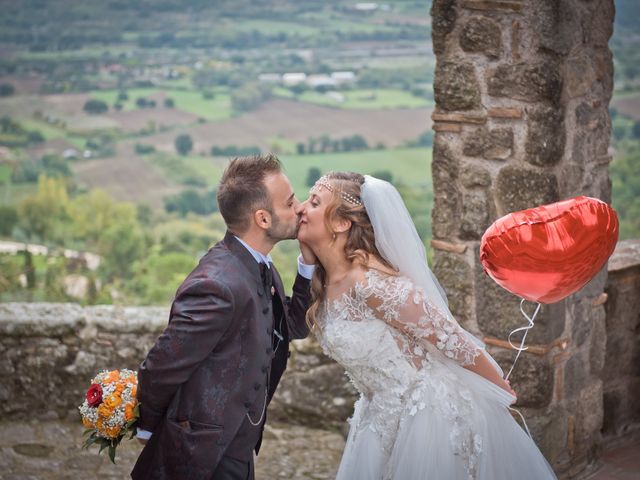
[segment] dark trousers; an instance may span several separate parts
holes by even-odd
[[[211,480],[255,480],[253,454],[248,461],[242,461],[227,456],[223,456],[214,473]]]

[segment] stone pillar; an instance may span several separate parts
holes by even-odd
[[[508,370],[515,355],[504,345],[509,331],[526,323],[519,310],[519,299],[496,285],[482,270],[479,260],[479,240],[488,226],[501,215],[583,194],[610,201],[611,189],[608,176],[610,123],[608,105],[612,90],[612,56],[607,44],[613,28],[614,0],[433,0],[432,13],[433,45],[437,60],[434,87],[436,106],[433,116],[435,134],[432,169],[435,196],[433,222],[434,271],[449,294],[451,310],[464,326],[483,337],[497,360]],[[512,377],[521,409],[540,447],[561,478],[572,478],[595,460],[600,441],[603,391],[601,376],[604,360],[605,336],[604,287],[606,276],[605,268],[587,287],[560,303],[543,307],[527,339],[533,348],[522,354]]]

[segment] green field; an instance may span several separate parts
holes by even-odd
[[[420,97],[415,96],[408,92],[400,90],[388,89],[355,89],[357,90],[343,91],[340,92],[345,98],[343,102],[339,102],[331,98],[325,94],[314,91],[308,91],[304,92],[297,97],[299,101],[326,106],[349,109],[373,109],[396,108],[416,108],[433,106],[433,101]],[[282,88],[275,88],[274,95],[289,99],[293,96],[290,90]]]
[[[248,19],[240,23],[235,22],[231,25],[225,25],[227,31],[232,32],[243,31],[247,32],[254,31],[258,31],[266,35],[271,35],[281,33],[285,33],[288,35],[293,35],[310,36],[318,32],[318,27],[291,22],[262,19]]]
[[[392,174],[394,181],[400,181],[410,186],[419,186],[430,185],[431,179],[431,149],[416,149],[376,150],[357,152],[302,155],[284,155],[280,157],[284,165],[287,174],[299,199],[307,198],[309,187],[306,183],[309,168],[317,166],[323,173],[333,170],[352,171],[364,174],[370,174],[377,171],[386,170]]]
[[[29,118],[21,118],[20,123],[25,129],[30,130],[36,130],[40,132],[44,137],[47,140],[58,138],[65,138],[69,135],[64,129],[57,127],[46,122]]]
[[[122,111],[130,111],[138,109],[135,101],[140,97],[146,97],[163,92],[168,98],[172,98],[175,104],[174,108],[179,109],[209,120],[222,120],[230,118],[232,115],[231,101],[230,96],[226,91],[217,90],[213,99],[204,99],[201,92],[192,90],[176,90],[152,88],[127,89],[128,100],[121,102],[123,107]],[[119,92],[116,90],[104,90],[91,92],[92,97],[104,101],[111,106],[115,103]]]
[[[14,205],[19,203],[28,196],[33,195],[37,192],[38,188],[37,184],[33,183],[15,185],[9,184],[2,185],[2,194],[0,194],[0,205]]]
[[[4,188],[6,184],[7,186],[11,180],[12,171],[12,167],[8,165],[0,165],[0,182],[3,186],[3,188]]]
[[[309,187],[305,184],[310,167],[316,167],[324,173],[332,170],[353,171],[364,174],[370,174],[377,171],[386,170],[392,174],[394,181],[399,181],[411,187],[431,186],[431,173],[430,168],[432,151],[428,148],[416,148],[414,149],[376,150],[342,153],[331,153],[300,155],[280,155],[287,175],[290,179],[295,192],[300,200],[307,198]],[[190,169],[206,180],[207,184],[215,187],[221,176],[224,162],[216,161],[210,157],[192,156],[179,158]],[[176,181],[170,173],[171,169],[167,167],[163,170],[171,180]]]

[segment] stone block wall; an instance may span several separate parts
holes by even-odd
[[[616,443],[621,436],[640,432],[640,240],[627,240],[619,243],[615,253],[609,265],[609,275],[606,287],[608,298],[605,305],[606,313],[606,347],[603,372],[604,408],[604,417],[602,431],[605,443]]]
[[[607,44],[613,28],[614,0],[434,0],[432,6],[432,36],[436,62],[434,89],[436,108],[433,115],[435,133],[432,168],[434,185],[433,234],[434,261],[433,268],[449,296],[451,309],[462,324],[485,340],[495,356],[507,370],[515,355],[505,342],[508,332],[526,323],[519,310],[519,299],[496,285],[483,271],[479,261],[480,237],[493,221],[507,213],[585,194],[610,202],[611,188],[608,176],[610,124],[608,109],[613,80],[612,56]],[[596,460],[601,439],[605,326],[604,288],[607,276],[605,268],[583,290],[559,303],[543,307],[527,340],[534,347],[522,355],[511,382],[520,394],[519,404],[544,454],[563,478],[573,478]]]
[[[39,303],[7,303],[0,306],[0,420],[80,420],[77,406],[81,404],[91,379],[99,370],[127,368],[136,370],[167,323],[168,308],[99,306],[83,307],[73,304]],[[293,342],[289,366],[269,409],[269,420],[320,428],[342,428],[351,413],[356,394],[343,369],[326,357],[313,339]]]

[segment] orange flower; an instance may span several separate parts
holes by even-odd
[[[109,372],[105,380],[104,381],[105,384],[109,384],[118,381],[120,378],[119,372],[118,370],[114,370]]]
[[[103,401],[103,404],[107,406],[111,411],[119,406],[122,402],[122,400],[119,394],[114,393],[108,397]]]
[[[87,428],[93,428],[96,426],[86,417],[82,417],[82,421],[83,425]]]
[[[98,419],[95,424],[95,428],[99,429],[98,430],[102,431],[104,427],[104,423],[103,418],[98,418]]]
[[[112,438],[117,438],[117,437],[121,430],[121,426],[116,426],[112,427],[109,427],[105,428],[104,433],[108,436]]]
[[[98,408],[98,413],[101,418],[107,418],[111,416],[113,412],[112,408],[108,406],[106,402],[103,402]]]
[[[132,386],[131,395],[135,398],[137,395],[137,385]]]
[[[116,387],[114,393],[116,393],[120,395],[123,391],[125,387],[125,384],[121,382],[119,382]]]
[[[134,419],[135,417],[134,409],[135,407],[135,403],[131,402],[125,405],[125,417],[126,421],[130,421]]]

